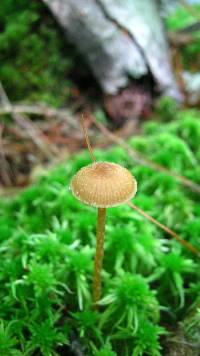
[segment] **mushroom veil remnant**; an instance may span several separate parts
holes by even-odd
[[[106,212],[106,208],[117,206],[127,202],[136,195],[137,187],[137,183],[135,179],[129,171],[121,165],[109,162],[95,162],[81,169],[80,169],[72,179],[70,186],[73,194],[77,199],[84,203],[98,208],[97,230],[96,239],[96,252],[94,264],[93,291],[93,301],[95,305],[99,301],[101,294],[101,273],[103,257],[103,248],[105,228]]]

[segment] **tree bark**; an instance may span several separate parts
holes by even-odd
[[[142,0],[43,0],[49,7],[59,23],[64,29],[69,40],[73,42],[78,49],[86,59],[102,89],[105,94],[115,94],[122,88],[127,86],[131,77],[137,79],[145,75],[151,73],[157,86],[158,91],[178,99],[182,98],[181,97],[173,75],[170,63],[170,56],[161,18],[158,8],[156,0],[140,1]]]

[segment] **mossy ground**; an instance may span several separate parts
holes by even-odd
[[[75,96],[78,89],[72,73],[76,72],[76,77],[83,79],[86,71],[86,67],[83,60],[76,51],[73,45],[68,42],[64,33],[52,16],[49,10],[42,1],[11,0],[1,1],[0,8],[0,77],[3,85],[11,101],[18,101],[43,102],[58,107],[63,106],[67,106],[70,100]]]
[[[167,332],[169,326],[176,325],[192,311],[192,318],[185,328],[193,338],[193,344],[198,343],[198,332],[194,333],[199,327],[199,316],[198,305],[200,297],[199,270],[199,260],[176,241],[132,210],[126,205],[108,210],[103,278],[103,295],[99,311],[93,311],[91,307],[91,288],[95,239],[96,210],[80,203],[72,195],[68,188],[70,180],[77,170],[91,161],[88,152],[83,152],[42,176],[37,183],[12,199],[0,200],[0,237],[1,241],[0,288],[1,305],[0,310],[1,325],[0,330],[0,352],[1,356],[16,355],[51,355],[62,354],[62,350],[70,344],[82,349],[85,355],[147,355],[156,356],[162,354],[163,335]],[[174,230],[199,249],[200,220],[199,196],[176,181],[176,179],[147,167],[135,164],[119,146],[106,151],[95,151],[97,159],[117,162],[129,168],[138,181],[138,192],[134,202],[141,208],[163,223]],[[156,162],[187,177],[200,184],[199,151],[200,132],[199,111],[186,111],[176,114],[176,120],[170,123],[161,125],[157,122],[150,122],[145,127],[143,136],[130,139],[130,145],[142,152]]]
[[[184,29],[197,23],[200,16],[200,4],[189,5],[189,7],[185,6],[181,6],[181,2],[176,10],[171,15],[166,18],[166,25],[168,30],[173,32],[174,31],[180,31]],[[199,66],[199,62],[200,40],[200,30],[196,29],[195,31],[186,31],[186,35],[189,34],[193,40],[189,41],[187,45],[180,46],[179,51],[178,51],[181,56],[183,65],[185,69],[190,70],[194,72],[198,70]]]
[[[165,338],[180,321],[190,345],[198,350],[200,321],[199,312],[200,291],[199,274],[199,260],[176,241],[153,225],[126,205],[108,210],[103,277],[103,295],[98,312],[91,309],[91,291],[95,242],[96,210],[77,202],[68,189],[70,180],[77,170],[91,161],[88,152],[82,152],[41,177],[36,184],[14,197],[0,200],[0,356],[60,355],[81,350],[84,355],[107,356],[122,355],[126,356],[163,355],[165,351]],[[55,106],[66,105],[73,85],[69,75],[74,67],[76,55],[70,45],[64,45],[64,36],[40,1],[7,0],[0,3],[0,39],[1,61],[0,74],[2,82],[11,100],[44,101]],[[128,167],[137,179],[139,188],[134,202],[152,216],[174,230],[199,249],[200,243],[200,218],[199,195],[182,185],[174,178],[149,167],[136,164],[122,148],[116,146],[107,151],[95,151],[97,159],[116,162]],[[200,184],[200,147],[200,124],[198,111],[179,111],[166,100],[159,107],[159,116],[165,120],[174,119],[171,123],[150,122],[145,127],[143,136],[130,139],[130,145],[158,163]],[[199,47],[193,47],[185,54],[186,62],[190,64],[191,53],[197,53]],[[173,21],[180,23],[181,15]],[[169,28],[175,26],[170,19]],[[173,331],[169,336],[174,337]]]

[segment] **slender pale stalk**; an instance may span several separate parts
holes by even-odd
[[[166,226],[162,224],[158,221],[149,215],[141,209],[131,202],[126,203],[133,209],[135,210],[142,215],[148,220],[152,222],[156,225],[160,227],[161,229],[165,231],[172,236],[184,246],[194,254],[196,254],[199,258],[200,256],[200,252],[189,242],[183,239],[172,230],[170,229]]]
[[[103,249],[104,243],[105,228],[106,214],[106,209],[104,208],[98,208],[97,232],[96,235],[96,251],[94,263],[94,267],[93,286],[93,303],[95,304],[100,300],[101,294],[101,273],[103,260],[104,248]]]

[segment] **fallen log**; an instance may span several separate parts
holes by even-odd
[[[181,96],[177,87],[171,68],[169,50],[161,18],[157,1],[153,0],[144,1],[138,0],[133,1],[131,0],[122,1],[118,0],[43,0],[49,7],[59,23],[63,28],[67,37],[77,48],[82,54],[87,61],[93,73],[100,85],[104,93],[114,95],[122,88],[128,86],[130,78],[139,79],[145,76],[152,76],[154,80],[157,91],[175,98],[181,101]]]

